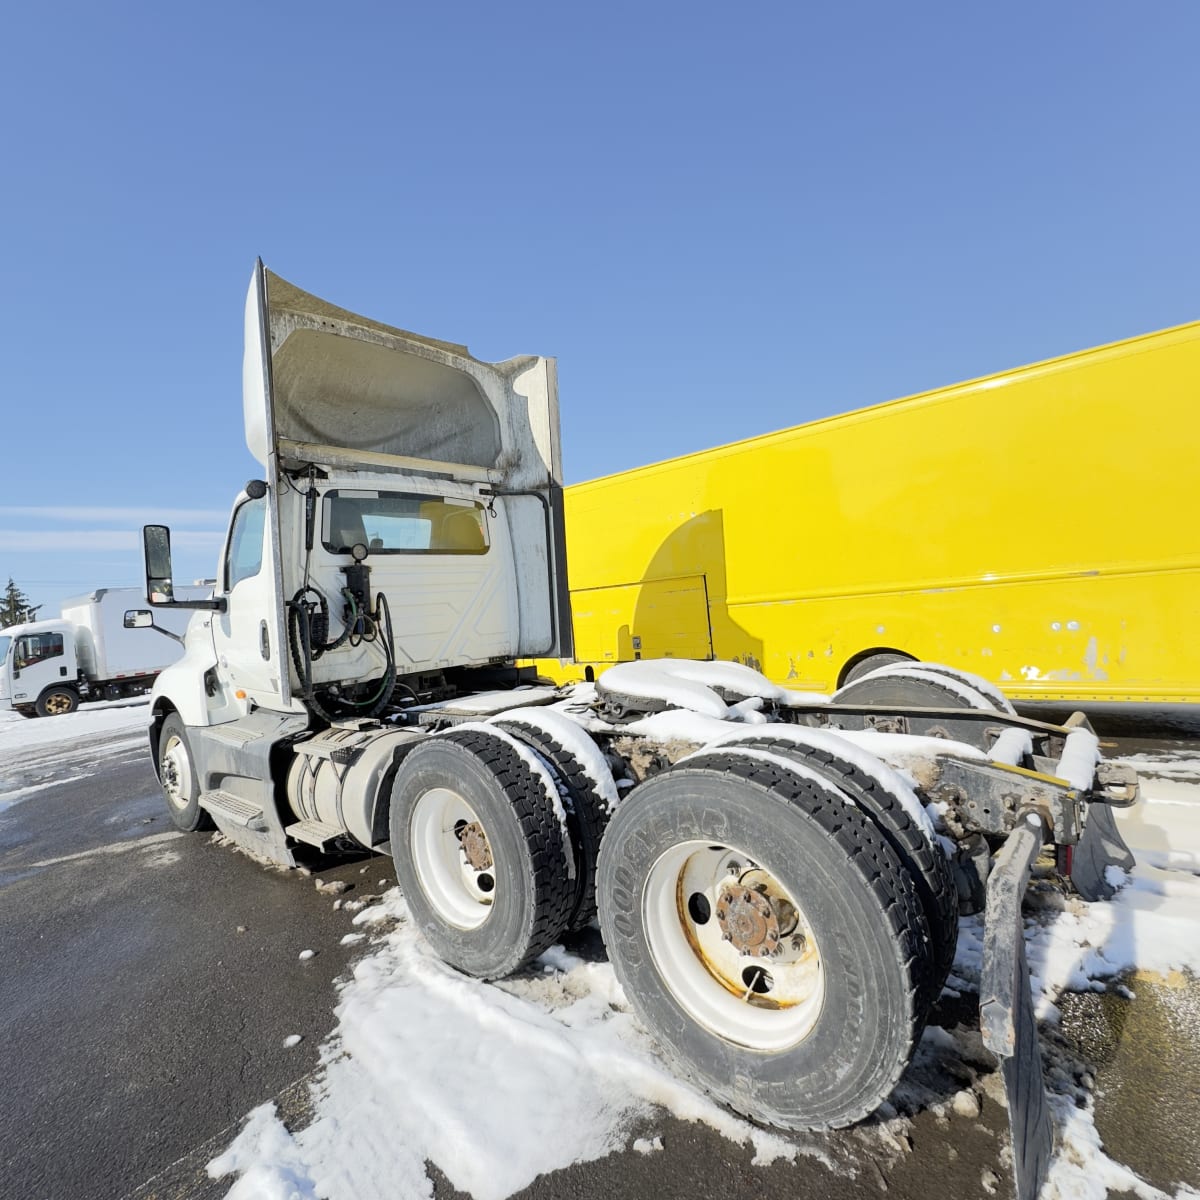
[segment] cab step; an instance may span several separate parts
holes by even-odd
[[[201,793],[199,800],[200,806],[210,813],[218,822],[222,821],[258,832],[265,832],[268,828],[261,806],[227,791],[219,789]]]
[[[310,845],[322,851],[326,850],[328,846],[337,840],[347,836],[346,831],[332,825],[315,820],[304,820],[285,827],[286,836]]]

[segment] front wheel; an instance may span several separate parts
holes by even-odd
[[[919,998],[931,970],[927,926],[907,872],[874,825],[836,788],[766,760],[714,753],[700,766],[678,765],[642,784],[614,814],[601,849],[598,879],[599,914],[606,947],[626,996],[673,1066],[726,1104],[758,1121],[791,1130],[843,1127],[867,1116],[888,1096],[908,1062],[921,1022]]]
[[[76,710],[79,703],[79,695],[71,688],[61,686],[49,688],[40,695],[36,703],[36,712],[38,716],[45,717],[68,714]]]
[[[174,825],[185,833],[215,828],[211,816],[199,806],[200,787],[184,723],[177,713],[171,713],[164,721],[160,734],[158,748],[158,772],[169,815]]]

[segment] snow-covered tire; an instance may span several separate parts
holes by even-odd
[[[814,771],[848,794],[874,823],[896,855],[906,865],[926,917],[933,950],[933,969],[921,1001],[923,1012],[938,998],[952,966],[957,945],[959,909],[956,880],[947,857],[910,815],[896,792],[849,760],[822,746],[808,745],[763,730],[720,743],[720,750],[734,750],[739,747],[763,750],[792,759]]]
[[[936,663],[928,663],[913,661],[913,668],[932,673],[965,685],[981,695],[995,708],[999,711],[1015,715],[1016,711],[1012,703],[994,683],[976,674]]]
[[[173,824],[183,832],[194,832],[216,828],[212,818],[199,804],[200,786],[184,722],[177,713],[169,713],[164,721],[158,738],[158,774],[169,816]]]
[[[553,944],[563,931],[574,901],[574,884],[567,860],[571,851],[552,800],[539,777],[502,734],[457,730],[421,743],[406,756],[391,787],[390,840],[397,878],[415,923],[441,958],[465,973],[488,980],[508,976]],[[473,867],[455,829],[460,823],[481,828],[488,866]]]
[[[910,665],[901,664],[882,668],[841,687],[831,697],[832,704],[873,705],[916,708],[921,707],[971,709],[982,711],[1002,711],[999,704],[985,694],[951,673],[932,664],[914,663]]]
[[[579,759],[568,748],[546,731],[522,722],[499,720],[497,726],[529,747],[543,760],[559,784],[565,804],[567,824],[574,854],[576,870],[575,895],[567,926],[571,930],[584,929],[596,914],[595,881],[600,844],[609,819],[609,810]]]
[[[929,989],[930,955],[925,917],[907,869],[869,818],[833,786],[768,759],[715,751],[665,771],[635,788],[611,820],[601,851],[598,878],[599,915],[609,956],[625,994],[676,1070],[737,1111],[764,1123],[793,1130],[844,1127],[867,1116],[889,1095],[908,1063],[922,1022],[918,997]],[[740,949],[748,973],[757,963],[782,974],[802,964],[747,953],[717,928],[707,928],[715,915],[725,928],[720,899],[732,876],[739,889],[751,875],[766,876],[797,909],[800,953],[811,944],[818,971],[819,1002],[784,974],[792,993],[772,998],[773,979],[762,992],[751,975],[744,996],[729,988],[722,957]],[[735,856],[714,893],[698,901],[691,864],[724,850]]]

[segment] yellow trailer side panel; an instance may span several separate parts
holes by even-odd
[[[1023,698],[1200,700],[1200,506],[1195,495],[1200,455],[1200,322],[858,411],[567,489],[568,558],[572,595],[637,582],[700,577],[705,585],[713,655],[759,664],[768,676],[796,687],[830,692],[853,659],[874,649],[892,649],[976,671]],[[576,658],[597,663],[632,657],[632,638],[661,647],[697,628],[693,595],[681,594],[677,612],[665,593],[652,604],[635,602],[607,632],[600,617],[589,618]]]

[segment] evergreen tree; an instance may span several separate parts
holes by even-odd
[[[28,598],[16,585],[10,576],[0,604],[0,628],[16,625],[35,620],[41,606],[31,606]]]

